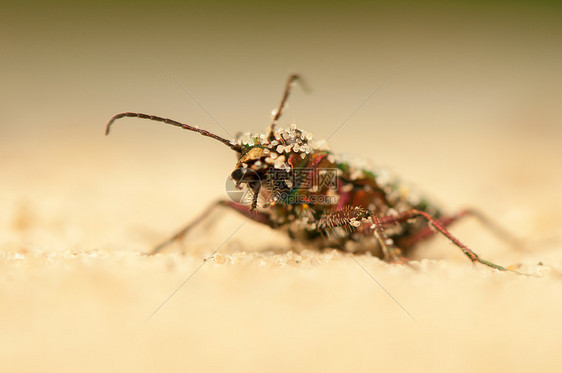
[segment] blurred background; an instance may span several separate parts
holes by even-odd
[[[111,115],[126,111],[145,112],[197,125],[226,138],[244,131],[263,131],[269,126],[271,110],[277,107],[288,74],[301,73],[312,90],[309,94],[296,86],[280,124],[295,123],[320,139],[328,138],[333,151],[365,157],[403,177],[451,212],[466,205],[482,209],[520,237],[530,251],[524,254],[501,245],[470,221],[455,230],[461,238],[485,257],[502,263],[560,263],[562,124],[562,8],[556,1],[317,2],[309,1],[258,2],[100,1],[4,1],[0,7],[0,243],[2,250],[3,299],[14,307],[4,310],[3,320],[16,320],[4,335],[17,337],[28,324],[28,315],[46,344],[52,334],[45,320],[67,321],[102,344],[129,315],[138,322],[203,258],[175,259],[179,270],[168,273],[171,263],[163,259],[108,266],[107,260],[69,262],[49,257],[58,253],[143,253],[193,217],[213,200],[225,197],[224,184],[235,164],[234,154],[220,143],[179,129],[139,119],[122,119],[105,138],[104,127]],[[346,267],[329,269],[339,273],[346,304],[364,307],[365,312],[350,318],[342,307],[316,321],[296,304],[311,297],[289,279],[286,313],[273,312],[275,319],[289,313],[315,325],[313,342],[303,337],[293,345],[297,349],[336,344],[350,327],[361,335],[354,348],[369,357],[368,338],[378,332],[387,337],[403,326],[404,316],[391,302],[383,324],[373,330],[363,324],[342,325],[338,322],[364,321],[372,309],[356,284],[354,263],[351,277]],[[456,308],[446,299],[466,283],[453,282],[449,290],[439,289],[440,276],[425,282],[432,295],[443,294],[435,320],[454,314],[441,337],[440,347],[454,354],[447,340],[454,332],[468,332],[472,355],[490,353],[474,333],[456,322],[473,317],[498,321],[520,300],[513,294],[498,309],[486,309],[488,296],[470,298]],[[282,333],[281,341],[292,343],[282,325],[266,337],[248,324],[244,315],[252,314],[264,325],[276,322],[256,315],[263,305],[257,299],[268,286],[283,286],[267,281],[252,294],[241,295],[237,319],[253,339],[268,341]],[[188,326],[174,332],[184,316],[176,304],[147,335],[158,337],[143,348],[151,352],[151,343],[163,343],[171,354],[179,353],[176,341],[195,331]],[[422,317],[436,311],[423,302],[424,291],[404,283],[390,289]],[[215,234],[192,237],[189,245],[209,254],[240,224],[235,216],[230,227],[227,222]],[[464,264],[466,259],[441,239],[423,247],[417,258],[437,258]],[[201,297],[223,293],[221,286],[232,272],[204,273],[201,284],[192,288]],[[217,350],[235,360],[239,351],[226,352],[226,344],[236,342],[240,326],[227,325],[225,346],[206,341],[207,357]],[[246,226],[232,241],[232,252],[263,246]],[[224,316],[219,309],[202,303],[190,310],[203,324]],[[264,281],[262,271],[245,273],[240,289],[229,288],[233,294]],[[414,350],[436,331],[427,329],[406,345]],[[54,260],[55,267],[32,261],[17,262],[27,254]],[[103,333],[79,326],[83,311]],[[68,314],[59,315],[58,304],[77,296]],[[544,331],[557,321],[558,304],[544,320]],[[511,317],[514,322],[531,315],[541,315],[536,309],[526,309]],[[341,327],[332,339],[319,332],[332,323]],[[58,350],[74,346],[72,340],[63,338],[52,356],[62,356]],[[25,354],[18,344],[11,361],[15,365]],[[372,284],[358,271],[366,292],[373,292]],[[520,344],[512,349],[528,355],[530,345]],[[280,237],[272,235],[275,248],[287,247]],[[379,361],[380,366],[392,367],[398,357]],[[332,295],[315,291],[319,305]],[[310,271],[291,275],[307,282]],[[239,343],[240,348],[255,348],[249,339]],[[75,357],[80,362],[90,356],[82,350]],[[548,348],[532,356],[548,359]],[[30,328],[25,336],[35,340],[37,333]],[[47,310],[45,314],[27,314],[33,309]],[[491,323],[476,329],[489,333]],[[560,291],[559,285],[552,285],[550,295]],[[470,283],[475,273],[469,272],[464,279]],[[494,295],[499,290],[480,285]],[[538,294],[531,286],[525,296]],[[48,289],[36,287],[39,278]],[[216,306],[231,308],[228,300]],[[427,359],[441,358],[426,351]],[[466,369],[489,367],[468,364]],[[538,337],[527,340],[538,347]],[[162,330],[173,334],[165,341]],[[384,337],[375,345],[384,348]],[[204,329],[191,334],[202,337]],[[325,363],[333,369],[343,366]]]
[[[96,233],[95,246],[108,242],[102,231],[116,229],[128,237],[124,224],[158,232],[155,238],[206,205],[211,199],[224,197],[224,182],[234,165],[234,155],[218,142],[154,123],[128,119],[118,122],[109,138],[103,137],[104,125],[115,112],[136,111],[159,115],[196,125],[228,138],[240,131],[264,131],[270,121],[270,113],[278,104],[287,75],[295,71],[303,75],[313,90],[308,94],[296,88],[281,123],[295,122],[319,138],[328,138],[333,151],[366,157],[409,180],[446,207],[477,206],[504,220],[521,210],[546,209],[560,220],[560,178],[557,171],[562,135],[562,29],[559,4],[547,2],[339,2],[285,1],[280,3],[244,2],[108,2],[3,2],[1,20],[0,142],[2,183],[3,226],[17,224],[28,214],[66,231],[75,230],[74,245],[84,244],[82,233]],[[5,243],[22,243],[11,231],[3,235]],[[393,76],[368,101],[364,102],[389,76]],[[547,219],[539,223],[551,231],[554,227]]]

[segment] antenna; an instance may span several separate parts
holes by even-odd
[[[151,120],[161,122],[175,126],[188,130],[199,133],[204,136],[212,138],[221,142],[229,147],[238,153],[242,153],[242,147],[238,144],[233,141],[225,139],[208,131],[182,123],[166,118],[140,113],[127,112],[114,115],[106,125],[105,135],[109,134],[111,125],[118,119],[126,117],[132,117]]]
[[[273,133],[277,120],[281,117],[283,109],[289,96],[292,85],[295,82],[299,82],[302,88],[307,92],[308,90],[307,86],[305,85],[303,80],[301,76],[297,74],[293,74],[289,76],[286,84],[284,93],[280,104],[273,118],[269,131],[268,138],[270,141],[274,139]]]

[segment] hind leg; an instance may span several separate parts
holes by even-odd
[[[477,210],[469,208],[470,209],[464,209],[452,215],[435,219],[439,225],[445,228],[454,223],[466,217],[471,217],[475,218],[486,228],[499,239],[514,247],[521,247],[520,241],[494,221]],[[427,226],[422,228],[418,231],[407,237],[400,238],[398,241],[400,247],[409,248],[426,239],[433,236],[437,231],[431,226]]]
[[[445,227],[445,226],[450,224],[459,218],[459,217],[447,220],[441,219],[444,223],[439,223],[439,219],[435,219],[425,212],[417,210],[411,210],[401,213],[397,216],[386,216],[379,218],[379,224],[383,225],[391,225],[407,221],[414,218],[421,217],[427,220],[428,224],[444,236],[455,245],[473,262],[477,262],[498,270],[506,270],[506,268],[493,263],[486,260],[482,259],[475,253],[451,234]],[[421,233],[418,240],[423,236]]]

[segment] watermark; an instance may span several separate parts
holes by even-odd
[[[339,173],[338,168],[306,168],[292,169],[288,171],[272,168],[259,172],[246,168],[241,168],[233,172],[235,179],[231,176],[226,180],[225,189],[230,199],[238,204],[251,205],[255,191],[259,185],[260,195],[259,199],[262,204],[270,205],[277,204],[286,204],[290,205],[303,204],[334,205],[338,203]]]

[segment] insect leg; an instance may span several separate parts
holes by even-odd
[[[369,217],[371,214],[369,210],[362,208],[358,207],[352,208],[348,207],[341,210],[334,211],[323,214],[317,222],[317,226],[319,229],[323,229],[339,227],[351,228],[355,228],[359,226],[362,219]]]
[[[273,227],[273,224],[267,215],[256,211],[251,212],[247,206],[234,203],[234,202],[226,200],[219,200],[206,208],[203,212],[175,234],[166,240],[154,247],[147,255],[152,255],[156,254],[174,242],[181,239],[193,228],[205,218],[217,207],[221,206],[230,208],[256,222],[264,224]]]
[[[353,232],[357,230],[357,227],[361,225],[361,219],[371,216],[369,210],[357,207],[353,208],[346,207],[345,209],[325,213],[319,218],[316,224],[317,229],[323,234],[325,234],[333,240],[336,241],[344,237],[338,237],[335,228],[341,228],[340,236],[342,234],[346,237]]]
[[[446,227],[456,222],[462,218],[469,216],[476,218],[481,224],[492,232],[498,238],[512,246],[512,247],[521,248],[520,241],[494,221],[477,210],[471,209],[464,209],[453,215],[442,217],[436,220],[442,227]],[[436,231],[431,227],[425,227],[407,237],[404,237],[399,240],[399,246],[406,248],[411,247],[421,241],[434,235]]]
[[[426,219],[431,226],[446,237],[454,244],[461,249],[464,254],[473,262],[477,262],[498,270],[507,270],[503,267],[478,257],[479,256],[463,244],[456,238],[438,221],[425,212],[413,209],[402,213],[395,217],[393,216],[386,216],[380,219],[382,224],[390,224],[402,222],[417,217],[422,217]]]
[[[384,260],[388,262],[395,263],[404,263],[408,261],[406,258],[401,255],[401,250],[395,246],[394,241],[386,236],[384,232],[383,225],[377,217],[372,216],[375,237],[376,237],[381,247],[384,256]]]
[[[435,229],[431,226],[425,226],[417,231],[405,237],[402,237],[397,240],[399,246],[405,249],[412,247],[422,241],[432,236],[436,233]],[[436,219],[437,223],[443,227],[447,227],[460,219],[466,215],[460,213],[451,216],[447,216]]]
[[[361,226],[363,219],[371,217],[373,221],[374,234],[380,245],[385,261],[403,263],[408,261],[401,256],[400,249],[394,245],[393,240],[388,238],[384,232],[385,224],[381,223],[377,217],[373,216],[369,210],[359,207],[353,208],[345,208],[341,210],[331,212],[323,215],[319,220],[317,224],[318,228],[325,230],[331,228],[340,227],[344,228],[345,232],[349,234]]]

